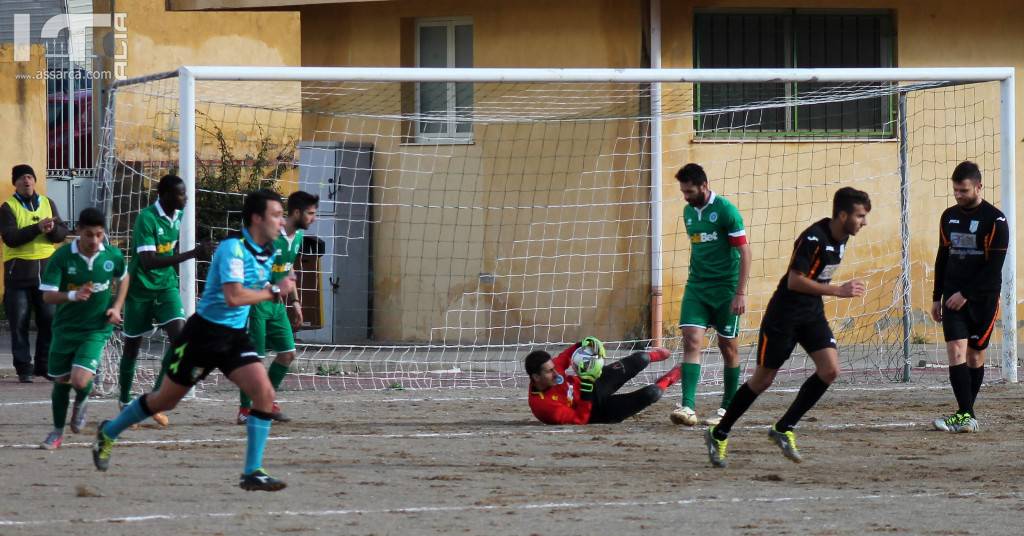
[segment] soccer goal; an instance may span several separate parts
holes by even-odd
[[[190,193],[179,247],[189,250],[197,240],[216,240],[240,226],[241,198],[250,189],[305,190],[320,196],[319,220],[308,230],[297,269],[304,313],[298,357],[284,388],[363,389],[523,385],[522,358],[531,348],[557,350],[589,334],[603,339],[615,357],[656,343],[682,353],[677,320],[689,268],[690,249],[674,172],[690,161],[705,166],[712,190],[733,202],[743,214],[753,256],[748,309],[739,335],[744,368],[751,372],[761,314],[786,268],[795,237],[814,221],[830,215],[832,194],[843,185],[865,190],[873,197],[868,227],[851,239],[836,280],[863,279],[869,291],[862,298],[824,301],[840,347],[844,382],[940,381],[946,374],[941,328],[929,319],[939,213],[953,203],[949,175],[960,160],[977,161],[984,174],[984,195],[1015,222],[1013,69],[1003,68],[748,70],[462,69],[185,67],[173,72],[119,82],[111,94],[103,135],[102,178],[98,201],[110,216],[110,240],[130,254],[130,228],[138,211],[155,200],[155,183],[169,171],[184,177]],[[1003,273],[1002,311],[989,352],[989,366],[1016,382],[1015,245],[1012,237]],[[181,266],[182,295],[190,313],[205,278],[204,262]],[[720,361],[709,337],[704,382],[720,381]],[[798,351],[783,371],[805,377],[811,361]],[[148,352],[157,364],[162,342],[155,338]],[[117,365],[116,339],[106,366]],[[652,378],[672,363],[650,368]],[[107,389],[117,373],[106,373]]]

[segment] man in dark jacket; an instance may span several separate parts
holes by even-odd
[[[31,383],[33,375],[46,377],[54,305],[44,304],[39,288],[41,276],[51,255],[68,234],[68,230],[52,201],[36,192],[36,174],[29,165],[21,164],[13,167],[11,176],[16,191],[6,202],[0,205],[0,236],[3,242],[4,280],[4,306],[10,325],[14,366],[21,383]],[[34,311],[37,333],[34,367],[29,342],[29,318]]]

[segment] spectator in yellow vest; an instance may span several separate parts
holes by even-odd
[[[68,230],[52,201],[36,192],[36,174],[28,164],[13,166],[12,177],[16,192],[0,207],[0,236],[3,242],[4,280],[4,307],[10,324],[13,360],[20,383],[31,383],[34,375],[46,377],[51,334],[51,325],[55,306],[44,303],[39,285],[47,261],[67,235]],[[35,315],[37,332],[34,367],[29,340],[29,321],[31,314]]]

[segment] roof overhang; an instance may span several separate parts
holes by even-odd
[[[387,0],[165,0],[166,11],[208,11],[231,10],[266,10],[298,7],[308,5],[357,3],[379,2]]]

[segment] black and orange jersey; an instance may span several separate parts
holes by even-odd
[[[939,249],[936,258],[933,300],[938,301],[959,291],[968,300],[999,294],[1002,281],[1001,273],[1008,245],[1009,233],[1007,220],[1003,213],[989,202],[983,200],[979,205],[971,209],[965,209],[955,205],[945,210],[940,219]]]
[[[794,242],[794,248],[786,274],[783,275],[771,301],[777,306],[783,306],[792,312],[816,312],[823,308],[822,296],[797,292],[789,289],[788,284],[789,272],[794,270],[817,282],[827,284],[831,281],[843,258],[848,238],[840,241],[833,238],[829,228],[831,218],[823,218],[803,231]]]

